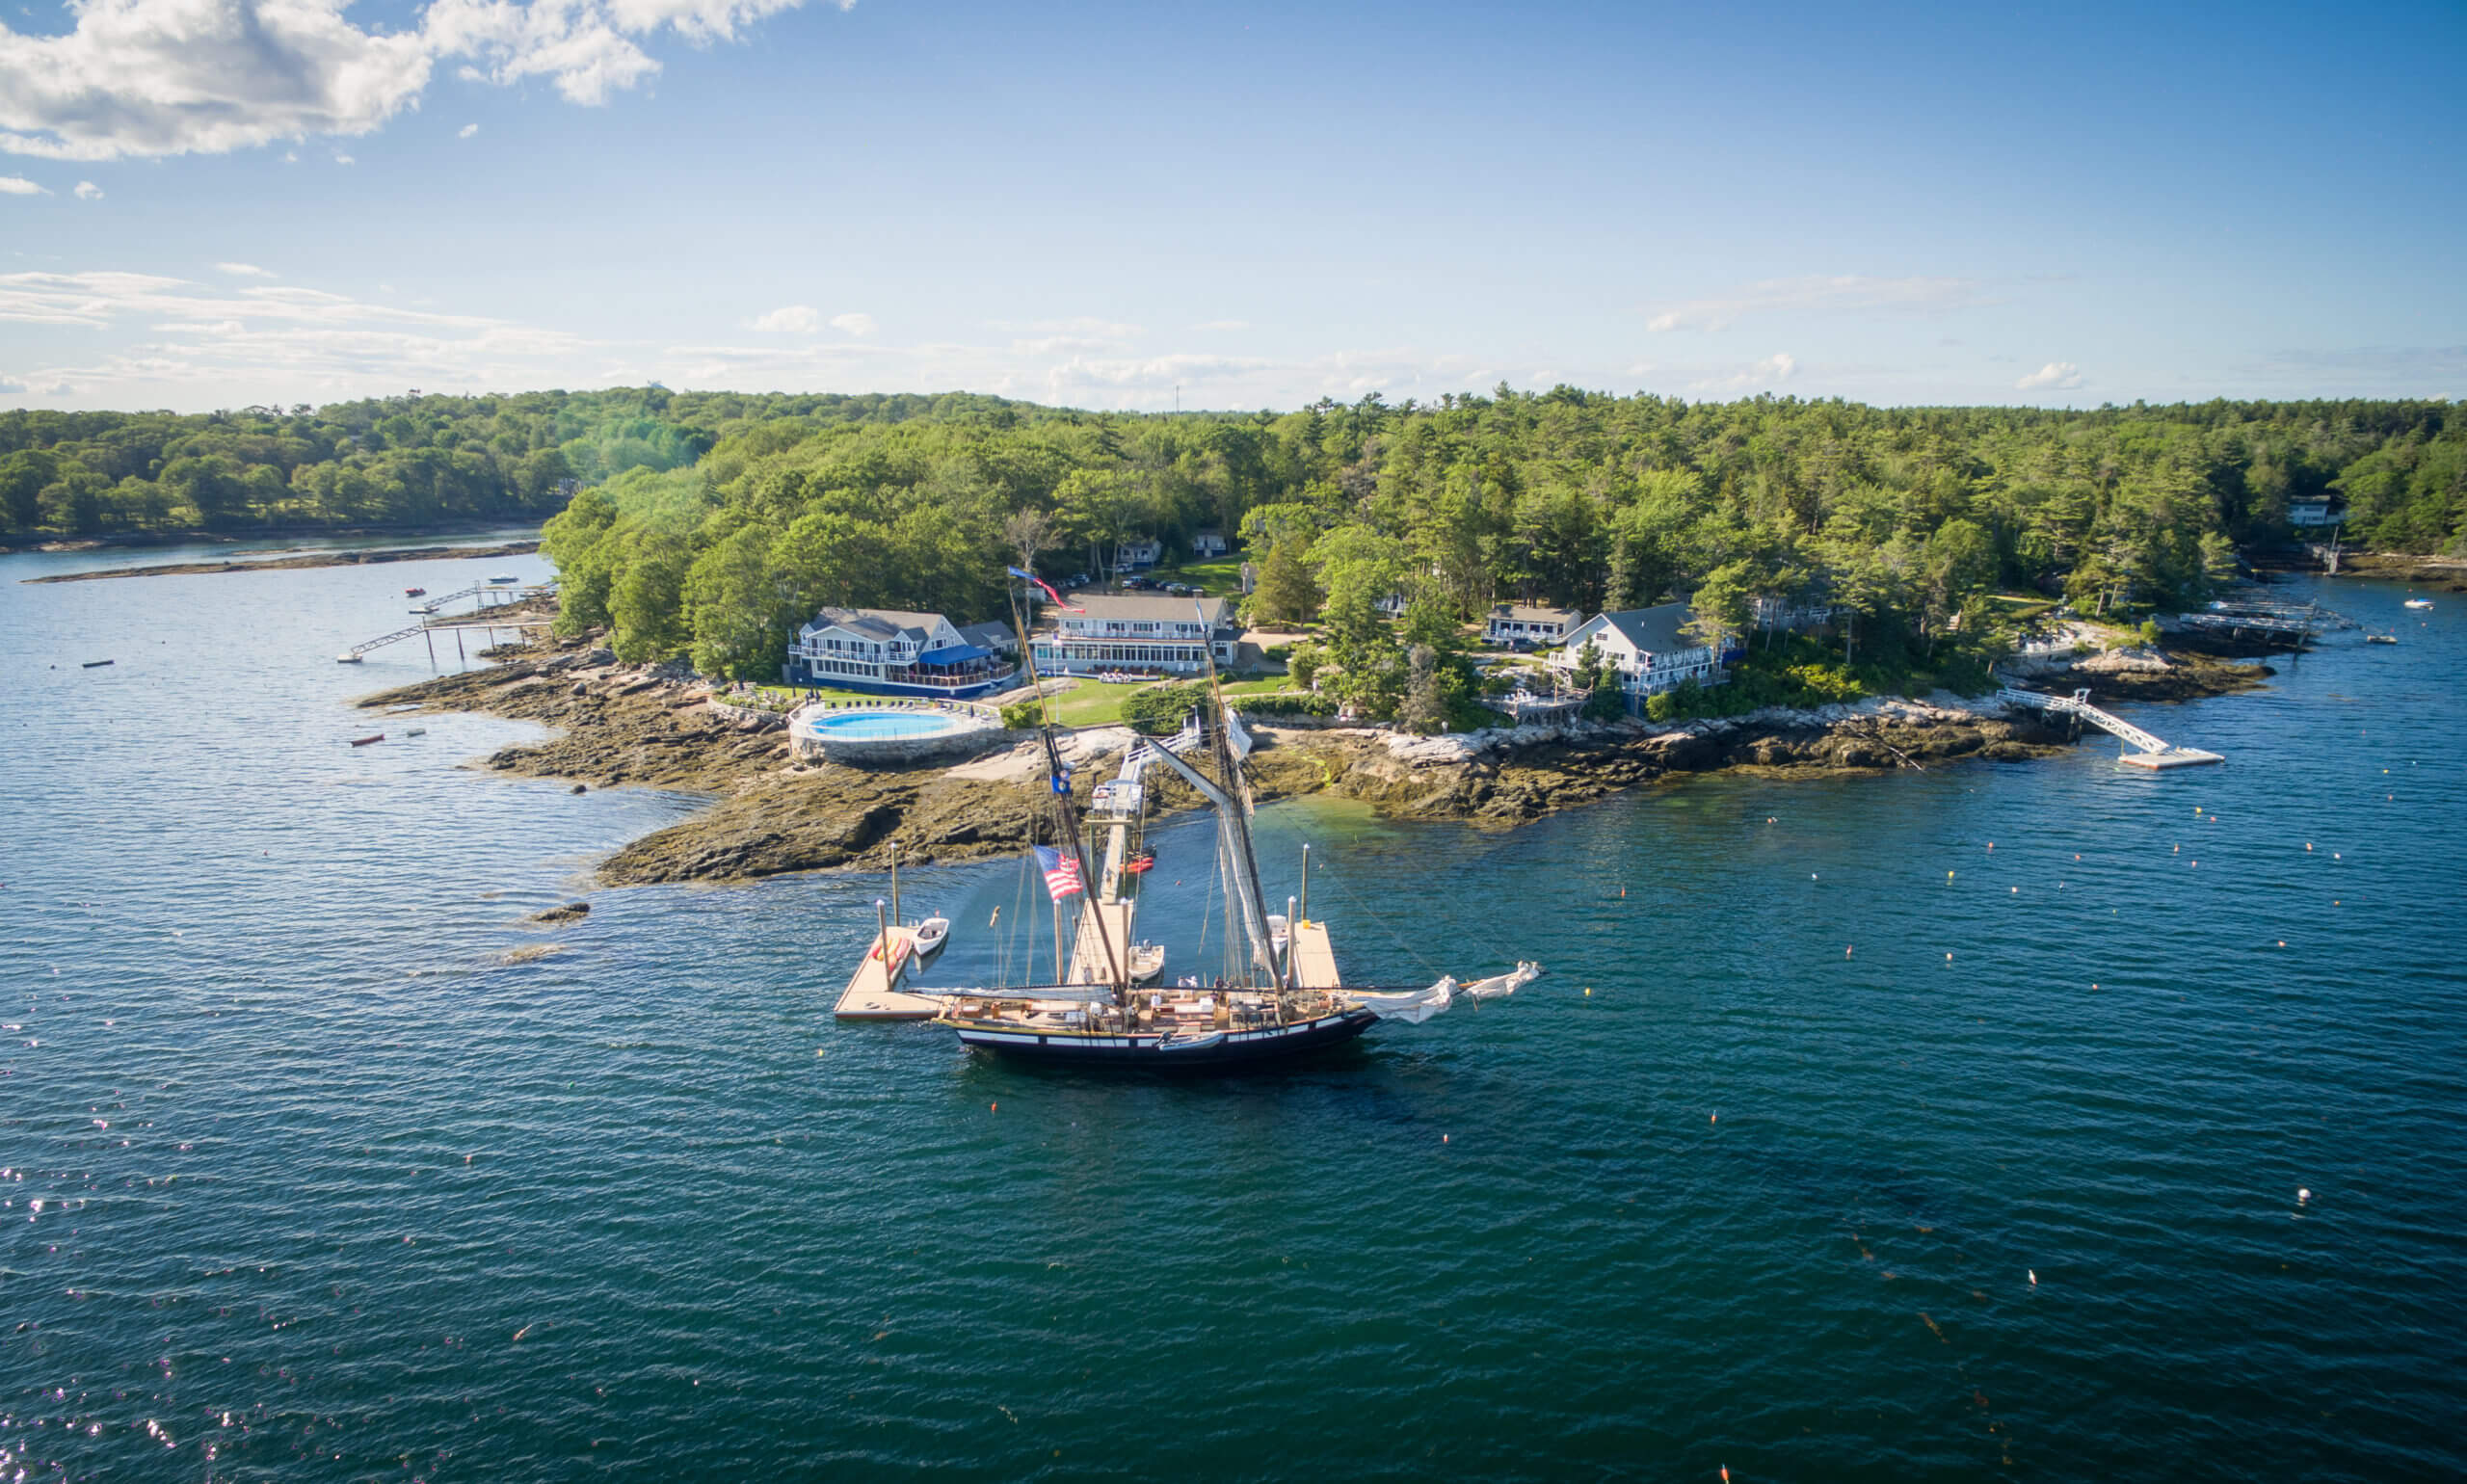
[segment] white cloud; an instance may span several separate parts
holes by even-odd
[[[259,266],[242,262],[218,262],[215,266],[218,271],[227,276],[245,278],[275,278],[279,276]]]
[[[1249,322],[1238,319],[1220,319],[1196,324],[1190,328],[1195,331],[1206,332],[1245,331],[1251,328]]]
[[[458,138],[466,139],[474,137],[480,130],[480,125],[474,122],[464,125],[458,132]]]
[[[809,305],[797,305],[781,307],[767,312],[748,322],[747,328],[759,331],[808,333],[817,331],[823,322],[818,311]]]
[[[1689,389],[1702,392],[1741,392],[1772,386],[1797,376],[1799,366],[1794,357],[1787,352],[1779,352],[1726,375],[1711,376],[1689,383]]]
[[[851,335],[865,336],[875,333],[878,326],[870,315],[861,312],[849,312],[834,316],[828,323],[834,328]]]
[[[78,199],[101,199],[105,194],[102,188],[90,181],[80,180],[72,192]]]
[[[345,17],[349,0],[84,0],[70,8],[77,24],[64,35],[26,35],[0,24],[0,150],[50,158],[88,160],[231,151],[290,138],[366,135],[419,100],[439,62],[461,62],[460,75],[503,84],[546,77],[572,103],[598,103],[658,72],[660,65],[637,43],[670,33],[695,44],[736,39],[741,27],[801,4],[803,0],[431,0],[410,30],[364,30]]]
[[[30,389],[26,384],[7,377],[0,377],[0,395],[10,395],[26,393]]]
[[[0,195],[50,195],[49,191],[40,185],[24,177],[0,175]]]
[[[350,154],[338,152],[333,155],[333,162],[339,166],[351,166],[356,163],[355,157]]]
[[[1871,309],[1935,311],[1990,303],[1976,279],[1918,277],[1891,278],[1853,275],[1806,277],[1755,281],[1715,296],[1673,304],[1650,317],[1648,331],[1724,331],[1740,319],[1780,311],[1817,312]]]
[[[2084,382],[2080,369],[2075,363],[2067,361],[2050,361],[2038,370],[2020,378],[2014,384],[2016,390],[2059,389],[2072,389],[2080,387]]]

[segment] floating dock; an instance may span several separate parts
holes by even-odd
[[[893,924],[877,936],[848,982],[834,1010],[839,1020],[930,1020],[942,1012],[944,1002],[942,998],[903,992],[897,987],[915,961],[914,929]]]
[[[2123,754],[2118,760],[2122,764],[2152,771],[2222,763],[2224,755],[2198,749],[2179,747],[2089,702],[2087,689],[2067,697],[2022,690],[2007,685],[1998,696],[2005,704],[2034,707],[2051,714],[2071,714],[2121,738],[2128,746],[2141,750]]]
[[[1305,920],[1289,924],[1287,949],[1293,988],[1305,990],[1338,990],[1341,986],[1326,924]]]
[[[1127,901],[1088,901],[1080,909],[1068,971],[1063,982],[1070,984],[1112,984],[1118,979],[1116,959],[1127,952],[1133,904]],[[1098,932],[1098,919],[1102,918],[1102,935]]]

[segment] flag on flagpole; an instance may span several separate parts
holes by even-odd
[[[1058,592],[1050,585],[1031,572],[1016,567],[1006,567],[1006,571],[1011,575],[1028,581],[1042,590],[1052,602],[1067,612],[1085,613],[1084,608],[1074,606],[1066,602]]]
[[[1031,846],[1043,874],[1051,899],[1058,904],[1065,897],[1082,893],[1084,888],[1075,857],[1048,847]]]

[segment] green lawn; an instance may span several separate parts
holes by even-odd
[[[1190,563],[1178,568],[1158,568],[1145,574],[1157,583],[1179,582],[1199,587],[1209,596],[1239,596],[1239,573],[1244,559],[1236,555],[1205,562]]]
[[[1118,724],[1122,721],[1122,705],[1128,696],[1141,687],[1127,685],[1108,685],[1092,677],[1082,677],[1069,690],[1048,699],[1049,713],[1056,724],[1071,727],[1089,727]]]
[[[1052,719],[1059,725],[1076,728],[1122,724],[1124,703],[1133,695],[1147,687],[1136,685],[1109,685],[1091,677],[1081,677],[1071,689],[1048,700]],[[1223,683],[1227,696],[1255,695],[1290,689],[1290,681],[1282,676]]]

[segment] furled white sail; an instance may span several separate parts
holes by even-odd
[[[1521,961],[1515,969],[1508,973],[1477,980],[1464,986],[1460,992],[1468,998],[1478,1000],[1512,994],[1518,989],[1541,975],[1541,966],[1536,962]]]
[[[1458,982],[1451,976],[1445,976],[1432,986],[1420,991],[1378,993],[1346,992],[1346,997],[1360,1008],[1369,1010],[1383,1019],[1392,1019],[1419,1024],[1446,1010],[1452,1001]]]

